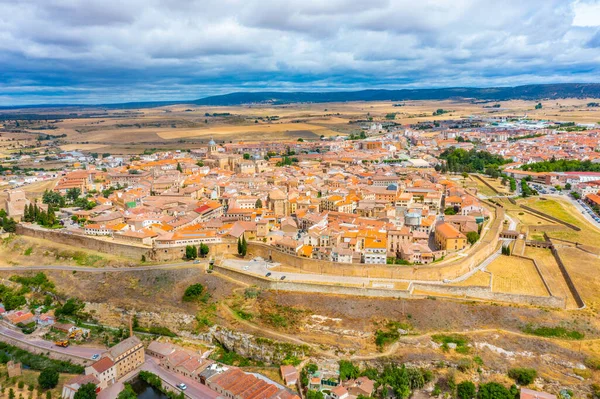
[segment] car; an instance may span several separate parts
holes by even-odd
[[[267,272],[265,276],[268,277],[272,275],[271,271],[270,273],[269,271],[268,274]]]
[[[199,260],[195,260],[194,259],[193,264],[198,264],[201,262]]]
[[[284,280],[286,278],[285,274],[284,276],[281,276],[280,280]]]
[[[187,385],[183,383],[179,383],[178,385],[177,383],[177,388],[182,389],[180,390],[185,390],[187,389]]]
[[[249,270],[249,266],[247,265],[243,267],[243,270]]]
[[[100,358],[100,355],[98,354],[94,354],[91,358],[92,360],[96,360]]]

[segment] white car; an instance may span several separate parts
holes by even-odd
[[[186,384],[182,383],[178,383],[180,384],[177,384],[177,387],[182,390],[186,390],[187,388]]]

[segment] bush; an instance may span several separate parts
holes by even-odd
[[[507,388],[500,384],[494,382],[490,382],[479,386],[478,396],[477,394],[478,399],[514,399],[514,396]]]
[[[460,399],[471,399],[475,397],[476,395],[476,388],[473,382],[469,381],[463,381],[457,385],[457,398]]]
[[[190,302],[198,300],[201,296],[204,290],[204,288],[202,285],[198,283],[199,284],[194,284],[187,287],[182,298],[184,302]]]
[[[42,370],[38,378],[38,383],[41,388],[46,389],[51,389],[56,387],[58,383],[59,377],[59,373],[54,369],[50,368]]]
[[[522,330],[526,333],[538,336],[547,337],[565,338],[568,339],[580,340],[584,338],[585,334],[575,330],[569,330],[563,327],[539,327],[535,328],[530,325],[528,325]]]
[[[529,385],[534,381],[537,376],[537,372],[535,369],[527,368],[513,368],[508,371],[508,376],[516,381],[519,385]]]
[[[600,370],[600,358],[586,358],[584,362],[585,366],[591,369],[596,370]]]

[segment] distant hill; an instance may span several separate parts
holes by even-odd
[[[431,100],[466,99],[481,101],[493,101],[517,99],[533,101],[547,99],[574,98],[600,98],[600,83],[567,83],[565,84],[540,84],[509,87],[475,88],[464,87],[432,89],[412,89],[390,90],[381,89],[371,90],[327,92],[239,92],[202,98],[197,100],[137,102],[114,104],[76,105],[47,105],[0,107],[0,109],[35,108],[80,108],[101,107],[107,109],[125,109],[146,108],[182,104],[188,104],[210,106],[229,106],[247,104],[264,104],[313,103],[358,101],[386,101]]]
[[[511,87],[477,88],[408,89],[396,90],[368,90],[341,92],[241,92],[208,97],[191,102],[196,105],[236,105],[254,103],[268,103],[279,104],[303,102],[319,103],[326,102],[369,101],[439,100],[459,99],[487,100],[492,101],[516,99],[529,100],[568,98],[600,98],[600,84],[584,84],[562,84],[530,85]]]

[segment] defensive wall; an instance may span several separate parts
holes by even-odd
[[[480,300],[530,305],[565,309],[566,305],[566,299],[552,296],[538,296],[504,293],[492,292],[490,287],[478,286],[454,286],[442,284],[416,283],[410,283],[407,290],[384,288],[374,288],[335,284],[320,284],[312,282],[288,281],[274,280],[239,270],[215,264],[214,269],[218,273],[249,285],[268,290],[292,292],[299,292],[372,297],[403,298],[421,298],[429,296],[449,296],[455,299]],[[414,294],[415,290],[427,293],[425,294]]]
[[[53,230],[18,224],[16,232],[18,234],[43,239],[66,245],[72,246],[75,251],[79,248],[83,248],[109,254],[121,256],[133,259],[139,261],[143,256],[149,261],[170,261],[183,259],[185,252],[185,246],[155,249],[149,246],[138,245],[121,242],[107,238],[99,238],[76,234],[70,234],[65,230]],[[208,244],[210,249],[209,254],[211,257],[237,253],[237,248],[235,240],[224,240],[220,243]]]

